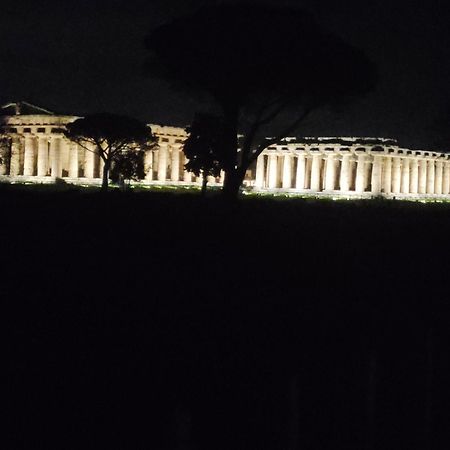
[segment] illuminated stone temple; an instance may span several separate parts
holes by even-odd
[[[342,137],[338,138],[286,138],[282,144],[270,146],[260,155],[252,168],[248,170],[244,184],[248,189],[258,192],[280,192],[303,195],[357,197],[385,196],[399,198],[421,198],[450,199],[450,154],[426,150],[414,150],[400,147],[396,141],[391,139]],[[59,179],[76,184],[101,184],[102,161],[94,151],[90,151],[66,139],[63,133],[65,125],[79,118],[71,115],[58,115],[25,102],[4,105],[0,113],[2,117],[2,133],[0,137],[0,182],[18,183],[22,182],[51,183]],[[155,125],[150,125],[159,145],[145,153],[145,177],[141,184],[184,186],[199,185],[202,181],[184,169],[186,159],[182,151],[182,144],[187,135],[183,128]],[[222,185],[223,173],[221,177],[208,179],[211,185]]]

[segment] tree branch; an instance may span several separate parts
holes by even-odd
[[[129,142],[125,141],[123,141],[117,145],[113,148],[111,145],[109,146],[110,156],[113,157],[122,150],[125,146],[129,144]]]
[[[270,122],[285,108],[286,104],[285,102],[281,102],[270,114],[268,114],[263,118],[261,118],[263,110],[268,108],[268,106],[261,108],[257,116],[257,118],[252,125],[249,131],[246,135],[242,147],[242,156],[244,163],[251,162],[252,159],[247,157],[252,153],[250,151],[252,143],[255,137],[258,130],[261,126]],[[277,101],[273,101],[271,105],[275,105]]]
[[[77,144],[81,147],[87,151],[94,153],[96,153],[96,151],[91,149],[82,143],[83,142],[87,142],[93,144],[95,144],[96,143],[92,140],[91,140],[84,138],[79,138],[73,139],[67,138],[72,142],[73,142]]]
[[[300,116],[280,133],[275,137],[261,143],[257,148],[255,152],[251,154],[251,158],[250,162],[254,160],[268,147],[272,145],[280,143],[280,141],[286,137],[291,133],[297,129],[300,124],[309,114],[314,108],[314,105],[306,108]]]
[[[266,124],[275,118],[286,106],[286,102],[280,102],[280,103],[271,113],[266,115],[267,116],[263,118],[258,121],[258,126]]]

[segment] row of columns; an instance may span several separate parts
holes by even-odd
[[[201,177],[196,177],[193,173],[189,172],[184,168],[188,161],[182,150],[182,145],[168,145],[160,144],[157,149],[146,152],[144,164],[145,177],[146,181],[156,181],[161,183],[168,182],[201,182]],[[215,177],[208,177],[208,183],[222,183],[224,175],[222,172],[221,175],[217,180]]]
[[[362,149],[338,151],[290,150],[268,149],[257,158],[255,187],[272,189],[279,188],[315,192],[328,191],[385,193],[402,194],[450,194],[450,162],[449,158],[399,153],[384,153]],[[14,176],[62,177],[67,176],[71,178],[101,178],[103,162],[95,152],[86,150],[69,141],[62,136],[30,136],[15,136],[11,142],[9,175]],[[145,180],[161,183],[172,182],[200,182],[201,180],[185,170],[184,165],[188,162],[183,153],[181,144],[162,144],[157,149],[148,151],[145,156]],[[223,172],[219,178],[209,178],[209,183],[222,183],[223,179]]]
[[[184,165],[187,161],[182,151],[181,150],[181,146],[162,145],[156,150],[147,151],[145,156],[144,167],[146,175],[145,178],[148,181],[157,181],[161,182],[172,181],[191,181],[192,175],[183,169]]]
[[[14,137],[11,142],[9,161],[9,173],[5,173],[5,164],[3,164],[3,174],[13,176],[25,176],[30,177],[34,176],[43,177],[49,176],[59,178],[66,176],[72,178],[79,178],[80,176],[91,179],[100,177],[103,169],[103,162],[95,152],[93,146],[89,151],[73,143],[62,137],[51,136],[53,137],[43,136],[38,137],[30,136],[24,137]]]
[[[60,178],[66,176],[72,178],[101,178],[104,162],[95,152],[93,146],[89,151],[69,141],[63,137],[26,136],[13,138],[11,144],[11,151],[9,169],[8,175],[15,176],[34,176],[43,177],[48,176]],[[184,166],[188,161],[183,152],[181,144],[177,145],[162,144],[156,149],[147,151],[144,159],[145,180],[163,183],[168,182],[201,182],[201,177],[197,177],[192,173],[185,170]],[[208,182],[213,183],[223,182],[224,173],[219,178],[209,177]]]
[[[450,160],[443,157],[428,157],[415,155],[395,154],[380,154],[364,151],[346,152],[324,151],[326,152],[313,151],[309,152],[300,150],[293,153],[287,151],[267,150],[258,157],[256,169],[255,187],[273,189],[277,188],[316,192],[327,191],[340,191],[344,192],[353,191],[357,193],[370,192],[374,194],[386,193],[403,194],[443,194],[448,195],[450,191]]]

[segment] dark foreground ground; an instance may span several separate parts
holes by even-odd
[[[6,449],[167,449],[230,450],[449,449],[449,367],[450,205],[370,201],[346,202],[246,198],[234,205],[225,205],[216,198],[204,200],[193,194],[139,193],[101,195],[97,192],[0,186],[1,228],[1,293],[6,349],[4,355],[6,379],[2,408],[7,414]]]

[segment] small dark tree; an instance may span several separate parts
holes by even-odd
[[[202,176],[202,195],[206,195],[208,176],[218,177],[221,171],[224,167],[224,150],[223,121],[218,117],[208,114],[197,114],[191,126],[186,129],[188,136],[183,145],[183,151],[188,161],[184,168],[198,176]]]
[[[139,149],[135,150],[126,150],[121,152],[115,156],[111,169],[110,176],[112,181],[123,185],[130,184],[131,180],[137,181],[143,179],[145,175],[144,166],[144,161],[145,151]]]
[[[104,163],[102,178],[102,188],[105,192],[108,188],[108,181],[110,169],[113,162],[124,150],[136,148],[144,148],[153,143],[154,139],[151,130],[148,126],[136,119],[120,115],[105,113],[94,114],[78,119],[67,125],[65,133],[67,138],[77,143],[87,150],[98,154]]]
[[[248,167],[265,148],[294,133],[311,111],[326,105],[334,105],[344,100],[367,92],[374,86],[376,79],[376,68],[368,61],[363,52],[321,29],[311,15],[300,9],[288,7],[237,3],[205,7],[188,16],[179,18],[154,30],[146,39],[147,49],[153,53],[146,65],[148,73],[153,76],[166,79],[186,88],[197,90],[209,94],[222,111],[224,120],[224,144],[226,148],[224,193],[233,197],[237,195]],[[242,143],[238,143],[237,134],[243,135]],[[264,136],[274,136],[270,140]]]

